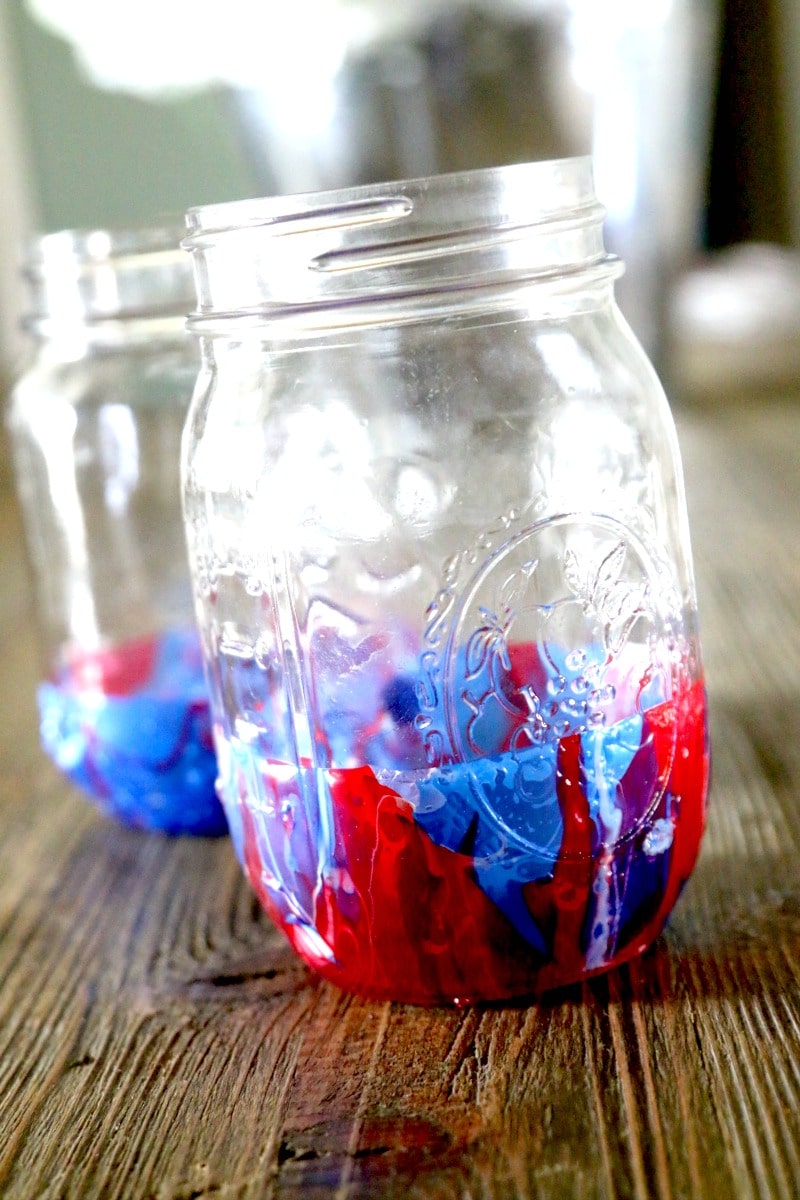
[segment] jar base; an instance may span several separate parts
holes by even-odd
[[[533,997],[606,971],[644,952],[658,938],[694,865],[703,833],[708,775],[705,692],[701,683],[693,684],[677,705],[680,737],[663,792],[638,835],[608,849],[592,846],[592,825],[579,767],[579,734],[562,739],[567,748],[559,759],[559,800],[562,822],[561,852],[545,871],[531,856],[506,852],[493,863],[477,858],[468,835],[456,850],[434,840],[411,805],[366,767],[324,772],[335,827],[327,831],[333,857],[325,872],[317,876],[312,842],[298,798],[305,785],[321,784],[315,775],[305,782],[285,767],[268,772],[269,793],[256,805],[246,793],[242,774],[238,801],[227,804],[234,843],[261,903],[301,958],[320,975],[343,989],[369,998],[421,1004],[491,1003]],[[282,885],[278,873],[292,863],[292,876]]]

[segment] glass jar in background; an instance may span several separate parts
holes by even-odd
[[[659,933],[694,863],[703,831],[708,769],[705,696],[682,476],[672,417],[657,378],[614,303],[619,264],[605,254],[589,160],[572,159],[192,210],[186,244],[194,258],[199,303],[189,325],[201,338],[203,365],[183,439],[184,507],[225,807],[238,855],[260,900],[300,955],[329,980],[371,996],[421,1002],[487,1000],[532,993],[584,977],[642,952]]]
[[[24,271],[30,294],[28,329],[35,347],[29,367],[14,389],[8,417],[19,494],[33,574],[46,666],[38,691],[42,745],[60,769],[109,814],[130,825],[174,833],[219,834],[227,829],[214,786],[216,766],[186,559],[179,486],[180,436],[198,369],[198,349],[183,327],[195,293],[177,228],[122,232],[62,232],[46,235],[32,247]]]

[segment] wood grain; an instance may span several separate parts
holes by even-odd
[[[226,841],[173,840],[127,832],[105,821],[55,773],[38,750],[33,698],[36,644],[15,508],[7,496],[0,505],[0,1192],[4,1200],[193,1200],[215,1198],[467,1200],[618,1200],[795,1197],[800,1193],[800,549],[798,534],[800,407],[787,402],[747,411],[683,414],[681,426],[712,710],[714,769],[711,816],[701,860],[664,938],[650,955],[622,970],[531,1005],[459,1010],[371,1004],[342,994],[306,972],[257,908]]]

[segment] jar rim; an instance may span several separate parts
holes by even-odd
[[[379,308],[392,324],[402,317],[397,307],[430,309],[433,296],[457,309],[459,297],[485,304],[490,293],[507,292],[525,280],[575,288],[579,275],[611,263],[602,241],[602,223],[605,211],[595,196],[591,158],[585,156],[487,168],[310,193],[231,202],[189,209],[183,246],[193,255],[198,305],[187,321],[190,331],[215,335],[268,323],[307,331],[380,321]]]
[[[29,240],[21,271],[29,290],[30,304],[21,324],[32,334],[48,338],[59,330],[96,327],[115,322],[184,318],[196,302],[191,267],[180,244],[183,231],[177,219],[150,226],[75,228],[44,233]]]
[[[258,227],[274,228],[276,232],[291,232],[300,225],[306,228],[315,220],[326,226],[350,224],[349,216],[380,222],[410,215],[412,205],[422,200],[429,205],[438,196],[450,197],[470,191],[477,197],[489,196],[500,188],[506,192],[506,200],[520,195],[523,185],[529,188],[525,219],[543,218],[594,198],[593,169],[591,155],[569,157],[473,169],[324,190],[262,197],[189,207],[186,216],[187,233],[182,244],[190,251],[201,245],[203,238]],[[535,209],[531,207],[531,196],[535,197]]]
[[[112,227],[107,225],[64,228],[35,235],[28,241],[23,269],[34,269],[38,266],[65,262],[71,260],[80,263],[103,261],[134,255],[173,251],[178,248],[183,234],[180,220],[174,219],[152,225]]]

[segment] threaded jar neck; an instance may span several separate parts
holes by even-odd
[[[188,234],[182,245],[193,255],[198,304],[188,323],[191,330],[209,336],[239,336],[244,330],[273,326],[279,334],[291,329],[320,330],[403,319],[425,311],[473,307],[527,282],[553,289],[585,286],[587,274],[611,279],[619,270],[604,249],[602,230],[604,210],[595,197],[590,159],[578,158],[448,174],[426,179],[363,186],[321,193],[238,202],[191,209],[187,216]]]
[[[21,272],[28,286],[29,303],[22,325],[37,340],[75,336],[109,338],[129,336],[132,327],[141,325],[143,332],[179,332],[195,301],[191,266],[179,244],[183,231],[177,226],[111,231],[102,229],[82,231],[65,230],[45,235],[32,242]]]

